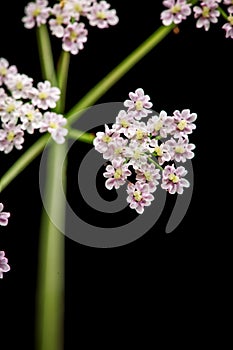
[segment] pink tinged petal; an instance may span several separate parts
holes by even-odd
[[[139,89],[135,89],[137,90],[135,91],[139,98],[140,97],[144,97],[144,90],[141,88],[137,88]]]
[[[154,105],[150,102],[145,102],[144,105],[145,108],[150,108]]]
[[[193,8],[194,14],[195,19],[196,17],[197,16],[203,15],[202,14],[202,8],[198,6],[194,6]]]
[[[183,194],[184,190],[182,186],[181,185],[180,187],[178,183],[176,191],[178,194]]]
[[[164,6],[169,8],[175,5],[175,0],[166,0],[162,2],[164,3],[163,4]]]
[[[186,16],[188,16],[192,13],[191,12],[190,6],[185,6],[182,10],[182,14]]]
[[[188,188],[189,186],[190,188],[190,184],[188,180],[183,178],[181,179],[180,179],[179,183],[184,187]]]
[[[182,166],[179,166],[179,168],[178,166],[176,170],[175,168],[177,176],[182,176],[182,177],[186,175],[188,173],[186,169]]]
[[[124,103],[124,106],[130,108],[134,108],[134,102],[130,100],[126,100]]]
[[[144,210],[144,208],[142,206],[138,205],[138,208],[137,206],[136,210],[138,214],[143,214]]]
[[[5,216],[0,216],[0,225],[3,226],[7,226],[8,222],[8,218],[4,217]]]
[[[111,179],[107,179],[105,183],[105,185],[108,190],[112,190],[114,186],[115,179],[113,178],[109,178]]]
[[[131,93],[130,91],[129,96],[132,101],[136,101],[137,99],[137,94],[136,94],[132,92]]]
[[[163,12],[161,15],[161,19],[164,26],[169,26],[173,21],[173,17],[170,13],[169,11],[169,13],[165,15]]]

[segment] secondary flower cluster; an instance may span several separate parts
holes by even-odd
[[[91,26],[96,26],[99,28],[106,28],[117,24],[119,20],[116,14],[116,9],[110,9],[110,4],[105,1],[98,2],[95,0],[63,0],[50,7],[47,0],[37,0],[34,2],[30,2],[25,9],[25,17],[23,17],[24,26],[29,29],[33,28],[35,26],[39,26],[48,22],[52,34],[59,38],[62,38],[62,47],[64,51],[68,51],[75,55],[84,48],[84,43],[87,41],[88,31],[85,27],[85,25],[82,21],[86,18]]]
[[[227,21],[222,27],[226,32],[225,36],[227,37],[233,38],[233,0],[201,0],[192,8],[193,10],[194,18],[197,19],[196,23],[196,27],[199,28],[203,27],[208,32],[211,23],[217,23],[221,13]],[[192,3],[186,0],[166,0],[162,3],[167,9],[161,13],[161,18],[162,22],[166,27],[172,23],[179,24],[189,16],[192,12],[191,7]],[[220,3],[223,3],[223,5],[226,5],[226,9],[228,13],[228,16],[222,8],[220,8]]]
[[[8,264],[8,260],[5,256],[5,252],[4,251],[0,251],[0,279],[4,278],[3,277],[3,273],[7,272],[10,270],[10,266]],[[8,218],[10,217],[10,213],[6,212],[3,212],[3,209],[4,207],[2,203],[0,203],[0,225],[3,226],[7,226],[8,222]]]
[[[64,127],[67,121],[62,115],[47,111],[50,108],[54,108],[60,97],[60,90],[56,87],[52,87],[49,81],[39,82],[36,88],[33,85],[33,79],[24,74],[20,74],[14,65],[10,66],[8,61],[4,58],[0,58],[0,150],[9,153],[14,147],[19,150],[22,149],[22,145],[24,141],[24,133],[33,134],[36,128],[41,132],[49,132],[54,140],[58,143],[64,143],[64,137],[68,131]]]
[[[189,181],[184,178],[188,171],[182,166],[175,167],[174,162],[180,162],[184,163],[188,159],[192,159],[194,155],[193,150],[196,146],[189,142],[189,136],[196,127],[194,122],[198,116],[194,113],[190,113],[189,108],[182,111],[175,110],[172,116],[168,116],[165,111],[161,111],[159,115],[152,115],[150,97],[144,94],[144,90],[140,88],[133,92],[129,92],[129,98],[123,103],[127,110],[121,110],[111,128],[105,125],[105,132],[97,132],[94,142],[95,149],[102,154],[104,159],[110,162],[107,166],[103,175],[107,179],[105,183],[107,189],[117,189],[128,181],[127,190],[127,201],[131,208],[142,214],[145,206],[149,206],[154,198],[154,193],[161,178],[161,187],[172,194],[177,193],[182,195],[184,187],[189,187]],[[149,116],[146,122],[141,120]]]

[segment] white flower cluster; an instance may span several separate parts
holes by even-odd
[[[9,153],[14,147],[19,150],[23,147],[25,132],[33,135],[35,128],[42,132],[49,132],[54,140],[58,143],[63,143],[68,132],[64,127],[67,121],[62,115],[47,110],[50,108],[55,108],[56,104],[60,97],[60,90],[56,87],[52,87],[49,81],[39,82],[35,88],[33,85],[33,79],[24,74],[20,74],[15,66],[10,66],[8,61],[4,58],[0,58],[0,151],[4,151],[4,153]]]
[[[205,32],[209,30],[212,23],[214,24],[219,22],[219,18],[222,12],[224,19],[227,20],[222,27],[225,31],[225,38],[233,38],[233,0],[200,0],[195,2],[196,5],[192,7],[191,1],[185,0],[164,0],[163,4],[166,8],[161,14],[160,18],[161,18],[163,25],[168,26],[172,24],[172,23],[176,24],[180,23],[193,13],[195,19],[197,19],[196,24],[196,28],[204,28]],[[226,7],[227,13],[220,6],[222,3]]]
[[[128,94],[130,98],[123,103],[127,110],[121,110],[111,128],[105,125],[105,132],[97,132],[94,142],[95,149],[100,153],[103,154],[103,158],[111,163],[106,167],[106,171],[103,175],[107,179],[105,184],[108,189],[118,188],[128,182],[127,189],[127,201],[132,209],[135,209],[139,214],[143,213],[145,206],[149,206],[154,198],[153,193],[156,189],[161,178],[161,187],[173,195],[175,193],[182,194],[185,187],[189,187],[189,181],[183,177],[187,174],[187,170],[182,166],[176,168],[173,162],[180,162],[184,163],[188,159],[192,159],[194,155],[193,150],[196,146],[189,142],[189,136],[196,127],[194,122],[198,116],[194,113],[190,113],[190,109],[185,109],[181,112],[177,110],[169,117],[165,111],[161,111],[159,115],[153,115],[145,122],[140,120],[149,116],[153,111],[151,110],[152,104],[148,95],[145,95],[142,88]]]
[[[63,0],[50,7],[48,0],[37,0],[34,2],[30,2],[25,9],[25,15],[22,19],[26,28],[30,29],[36,26],[39,26],[48,22],[52,35],[62,39],[62,47],[64,51],[67,51],[75,55],[84,48],[84,43],[87,41],[88,31],[85,27],[85,23],[81,22],[86,18],[88,21],[89,25],[103,29],[117,24],[119,20],[116,14],[116,9],[110,9],[110,4],[105,1],[98,2],[95,0]]]

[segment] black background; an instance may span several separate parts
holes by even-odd
[[[232,41],[224,38],[225,34],[220,25],[212,26],[208,33],[196,29],[194,20],[190,18],[179,26],[181,32],[177,35],[172,33],[106,93],[97,103],[126,100],[129,91],[142,87],[150,96],[156,111],[164,109],[170,114],[176,109],[189,108],[198,114],[197,129],[192,137],[192,142],[196,143],[196,155],[193,161],[195,180],[193,199],[185,218],[176,230],[168,235],[164,232],[173,201],[169,201],[160,219],[150,231],[138,240],[126,246],[112,249],[99,249],[82,246],[66,238],[66,304],[65,349],[77,349],[83,339],[86,343],[85,349],[93,339],[96,345],[122,343],[124,335],[130,342],[151,340],[156,343],[161,337],[165,343],[170,338],[182,342],[182,334],[188,333],[193,340],[205,331],[205,322],[212,312],[208,283],[211,279],[216,261],[211,254],[212,231],[210,217],[210,202],[208,181],[212,179],[212,175],[205,171],[212,155],[217,151],[213,145],[221,128],[221,118],[229,112],[230,90],[226,88],[230,69],[227,64],[232,60]],[[34,303],[36,284],[38,237],[42,204],[39,192],[38,177],[40,156],[1,193],[1,200],[11,215],[8,227],[1,229],[0,249],[5,250],[12,269],[0,283],[1,320],[5,323],[0,341],[8,343],[6,349],[12,349],[16,337],[21,347],[33,349],[34,335]],[[67,111],[96,83],[151,34],[160,24],[159,14],[163,8],[159,0],[155,5],[149,0],[137,3],[131,0],[121,1],[111,0],[112,7],[116,8],[120,19],[119,25],[107,30],[90,29],[88,41],[83,51],[71,59],[67,101]],[[24,30],[21,19],[26,1],[7,1],[1,10],[0,35],[0,55],[17,66],[19,71],[33,77],[36,82],[41,80],[40,69],[34,30]],[[1,155],[1,176],[22,152],[15,150],[8,155]],[[53,37],[54,52],[57,58],[60,48],[60,40]],[[35,135],[27,137],[25,148],[30,146],[39,136]],[[190,321],[197,319],[196,328],[189,327]],[[87,146],[80,144],[80,153],[87,151]],[[172,333],[176,325],[180,330],[176,333]],[[221,191],[216,184],[215,193]]]

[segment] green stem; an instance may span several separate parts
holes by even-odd
[[[13,180],[42,152],[49,138],[49,134],[45,134],[47,135],[44,135],[37,141],[26,151],[24,153],[8,170],[2,177],[0,180],[0,192],[4,190],[11,182]]]
[[[39,240],[38,273],[36,305],[36,350],[62,350],[64,341],[63,337],[64,331],[64,269],[65,259],[64,255],[65,247],[64,236],[53,223],[58,223],[60,229],[64,232],[65,220],[65,204],[61,190],[61,183],[64,179],[60,177],[62,166],[64,176],[66,169],[62,163],[65,157],[67,146],[66,141],[63,145],[58,145],[53,142],[48,152],[47,172],[45,190],[44,208],[42,214]],[[57,85],[61,91],[61,97],[55,109],[56,113],[63,113],[65,106],[65,98],[67,82],[69,62],[70,57],[68,53],[62,52],[58,65],[57,80],[55,82],[55,73],[49,37],[42,31],[38,37],[42,70],[46,79],[50,78],[52,83]],[[49,216],[45,211],[47,209]]]
[[[38,279],[36,299],[36,350],[63,350],[64,316],[64,241],[64,236],[53,223],[54,221],[64,233],[65,219],[65,205],[62,199],[62,187],[61,183],[65,184],[65,178],[66,168],[63,163],[66,151],[66,144],[58,145],[53,143],[49,151],[47,166],[47,171],[44,203],[45,207],[49,214],[49,217],[44,209],[42,215],[39,248],[39,260]]]
[[[218,7],[218,10],[223,17],[224,19],[228,20],[228,16],[226,12],[220,7]]]
[[[70,129],[69,132],[68,136],[72,139],[83,142],[93,144],[93,141],[95,137],[95,135],[90,133],[86,133],[82,131],[74,129]]]
[[[153,158],[148,157],[148,160],[152,163],[158,168],[162,171],[164,170],[157,162],[152,159]]]
[[[58,62],[57,71],[57,77],[58,87],[59,87],[61,91],[61,95],[60,99],[57,104],[56,109],[59,113],[63,113],[65,109],[66,91],[67,87],[68,73],[70,59],[70,55],[68,52],[62,51],[61,55]]]
[[[43,79],[49,80],[50,81],[52,85],[57,86],[57,82],[55,70],[53,60],[53,55],[48,31],[46,25],[41,25],[41,26],[37,28],[37,38],[39,55]]]
[[[175,26],[173,23],[172,25],[168,26],[162,26],[155,31],[152,35],[137,48],[116,67],[81,99],[67,114],[67,118],[69,119],[69,123],[72,123],[78,119],[81,115],[80,111],[92,105],[100,98],[119,80],[137,63],[147,54],[163,39],[168,35]]]
[[[72,108],[67,115],[71,123],[75,121],[80,115],[80,110],[84,109],[93,104],[101,97],[125,74],[141,59],[163,39],[167,36],[174,27],[173,25],[166,27],[161,27],[157,30],[143,43],[104,78],[82,98],[76,106]],[[8,185],[20,172],[14,173],[12,169],[14,167],[13,165],[4,176],[4,181]],[[16,162],[21,169],[24,169],[30,162],[28,160],[25,164],[25,159],[22,157]],[[33,159],[38,155],[36,147],[33,145],[28,151],[31,155],[31,159]],[[46,145],[47,139],[42,139],[41,142],[42,149]],[[45,55],[42,56],[45,58]]]

